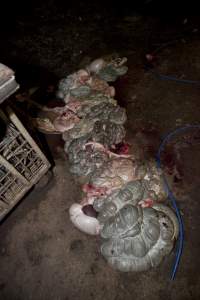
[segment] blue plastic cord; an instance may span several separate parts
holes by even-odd
[[[178,83],[189,84],[200,86],[200,81],[190,80],[184,79],[180,79],[176,77],[167,75],[160,74],[160,73],[147,66],[145,66],[145,69],[151,73],[157,78],[161,80],[165,80],[174,81]]]
[[[174,280],[180,261],[183,249],[184,239],[184,227],[182,217],[179,209],[176,202],[176,199],[173,194],[171,190],[167,181],[166,177],[163,174],[165,188],[168,195],[168,197],[175,211],[178,221],[179,225],[179,229],[178,244],[176,254],[175,261],[173,265],[171,276],[171,280]],[[167,135],[163,140],[159,148],[156,159],[157,164],[158,168],[162,169],[161,160],[161,154],[165,146],[169,141],[170,139],[176,135],[189,129],[194,129],[196,128],[200,129],[200,125],[186,125],[186,126],[179,128],[172,132],[168,134]]]

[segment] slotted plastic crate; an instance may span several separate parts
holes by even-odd
[[[0,142],[0,220],[2,220],[7,213],[17,204],[28,190],[36,184],[43,175],[47,172],[50,167],[50,165],[47,159],[35,142],[24,127],[13,111],[9,107],[4,112],[0,109],[0,116],[6,123],[7,127],[5,136]]]

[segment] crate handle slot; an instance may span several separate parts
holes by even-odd
[[[7,169],[9,171],[19,179],[26,185],[30,185],[30,182],[21,174],[12,166],[14,165],[11,165],[1,154],[0,156],[0,164],[4,165]]]

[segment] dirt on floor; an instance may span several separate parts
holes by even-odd
[[[199,231],[200,221],[199,217],[200,211],[199,199],[200,187],[200,148],[199,137],[191,140],[191,133],[184,134],[184,143],[179,149],[179,160],[182,172],[181,180],[176,188],[176,193],[184,221],[185,231],[184,251],[175,281],[170,281],[170,274],[174,256],[174,252],[156,269],[143,273],[120,273],[111,269],[99,254],[99,237],[90,237],[76,230],[69,219],[68,210],[71,204],[80,199],[80,187],[69,171],[68,161],[63,152],[60,137],[45,136],[54,161],[53,176],[45,187],[38,186],[26,196],[0,226],[0,299],[18,300],[43,299],[61,300],[96,299],[120,300],[125,299],[149,300],[168,299],[179,300],[200,299],[200,277],[199,273],[200,261],[200,240]],[[187,21],[180,17],[169,20],[156,17],[148,17],[138,13],[109,15],[110,11],[92,12],[88,9],[87,14],[76,13],[65,12],[56,8],[53,12],[47,9],[45,14],[41,3],[34,16],[29,18],[22,15],[17,20],[15,29],[10,29],[9,35],[0,49],[1,61],[14,68],[19,82],[24,89],[34,86],[46,87],[50,84],[55,84],[59,78],[73,71],[86,61],[104,54],[117,52],[128,57],[129,73],[116,83],[117,99],[128,111],[127,132],[129,142],[138,130],[145,132],[153,148],[152,154],[154,155],[159,142],[166,133],[186,124],[197,124],[200,118],[199,101],[199,84],[187,84],[165,80],[155,76],[144,68],[144,55],[156,49],[161,48],[156,53],[156,68],[159,73],[175,76],[180,79],[200,80],[200,52],[199,25],[197,19],[188,17]]]

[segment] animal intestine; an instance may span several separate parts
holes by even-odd
[[[61,131],[65,145],[64,150],[68,156],[70,164],[70,171],[77,176],[84,176],[83,199],[78,203],[73,203],[69,210],[70,219],[77,229],[91,235],[99,235],[101,239],[101,253],[112,267],[121,271],[142,271],[157,266],[172,249],[178,234],[178,224],[176,216],[171,208],[164,204],[167,196],[163,186],[162,173],[156,167],[153,161],[143,162],[128,152],[129,147],[125,139],[126,132],[124,125],[127,119],[125,109],[117,105],[117,101],[113,98],[115,94],[114,88],[109,86],[107,82],[112,82],[127,72],[126,58],[116,59],[109,61],[99,58],[86,67],[61,80],[57,94],[66,103],[65,110],[70,111],[73,124],[66,122],[61,118],[61,124],[67,124],[65,128],[57,126],[57,130]]]

